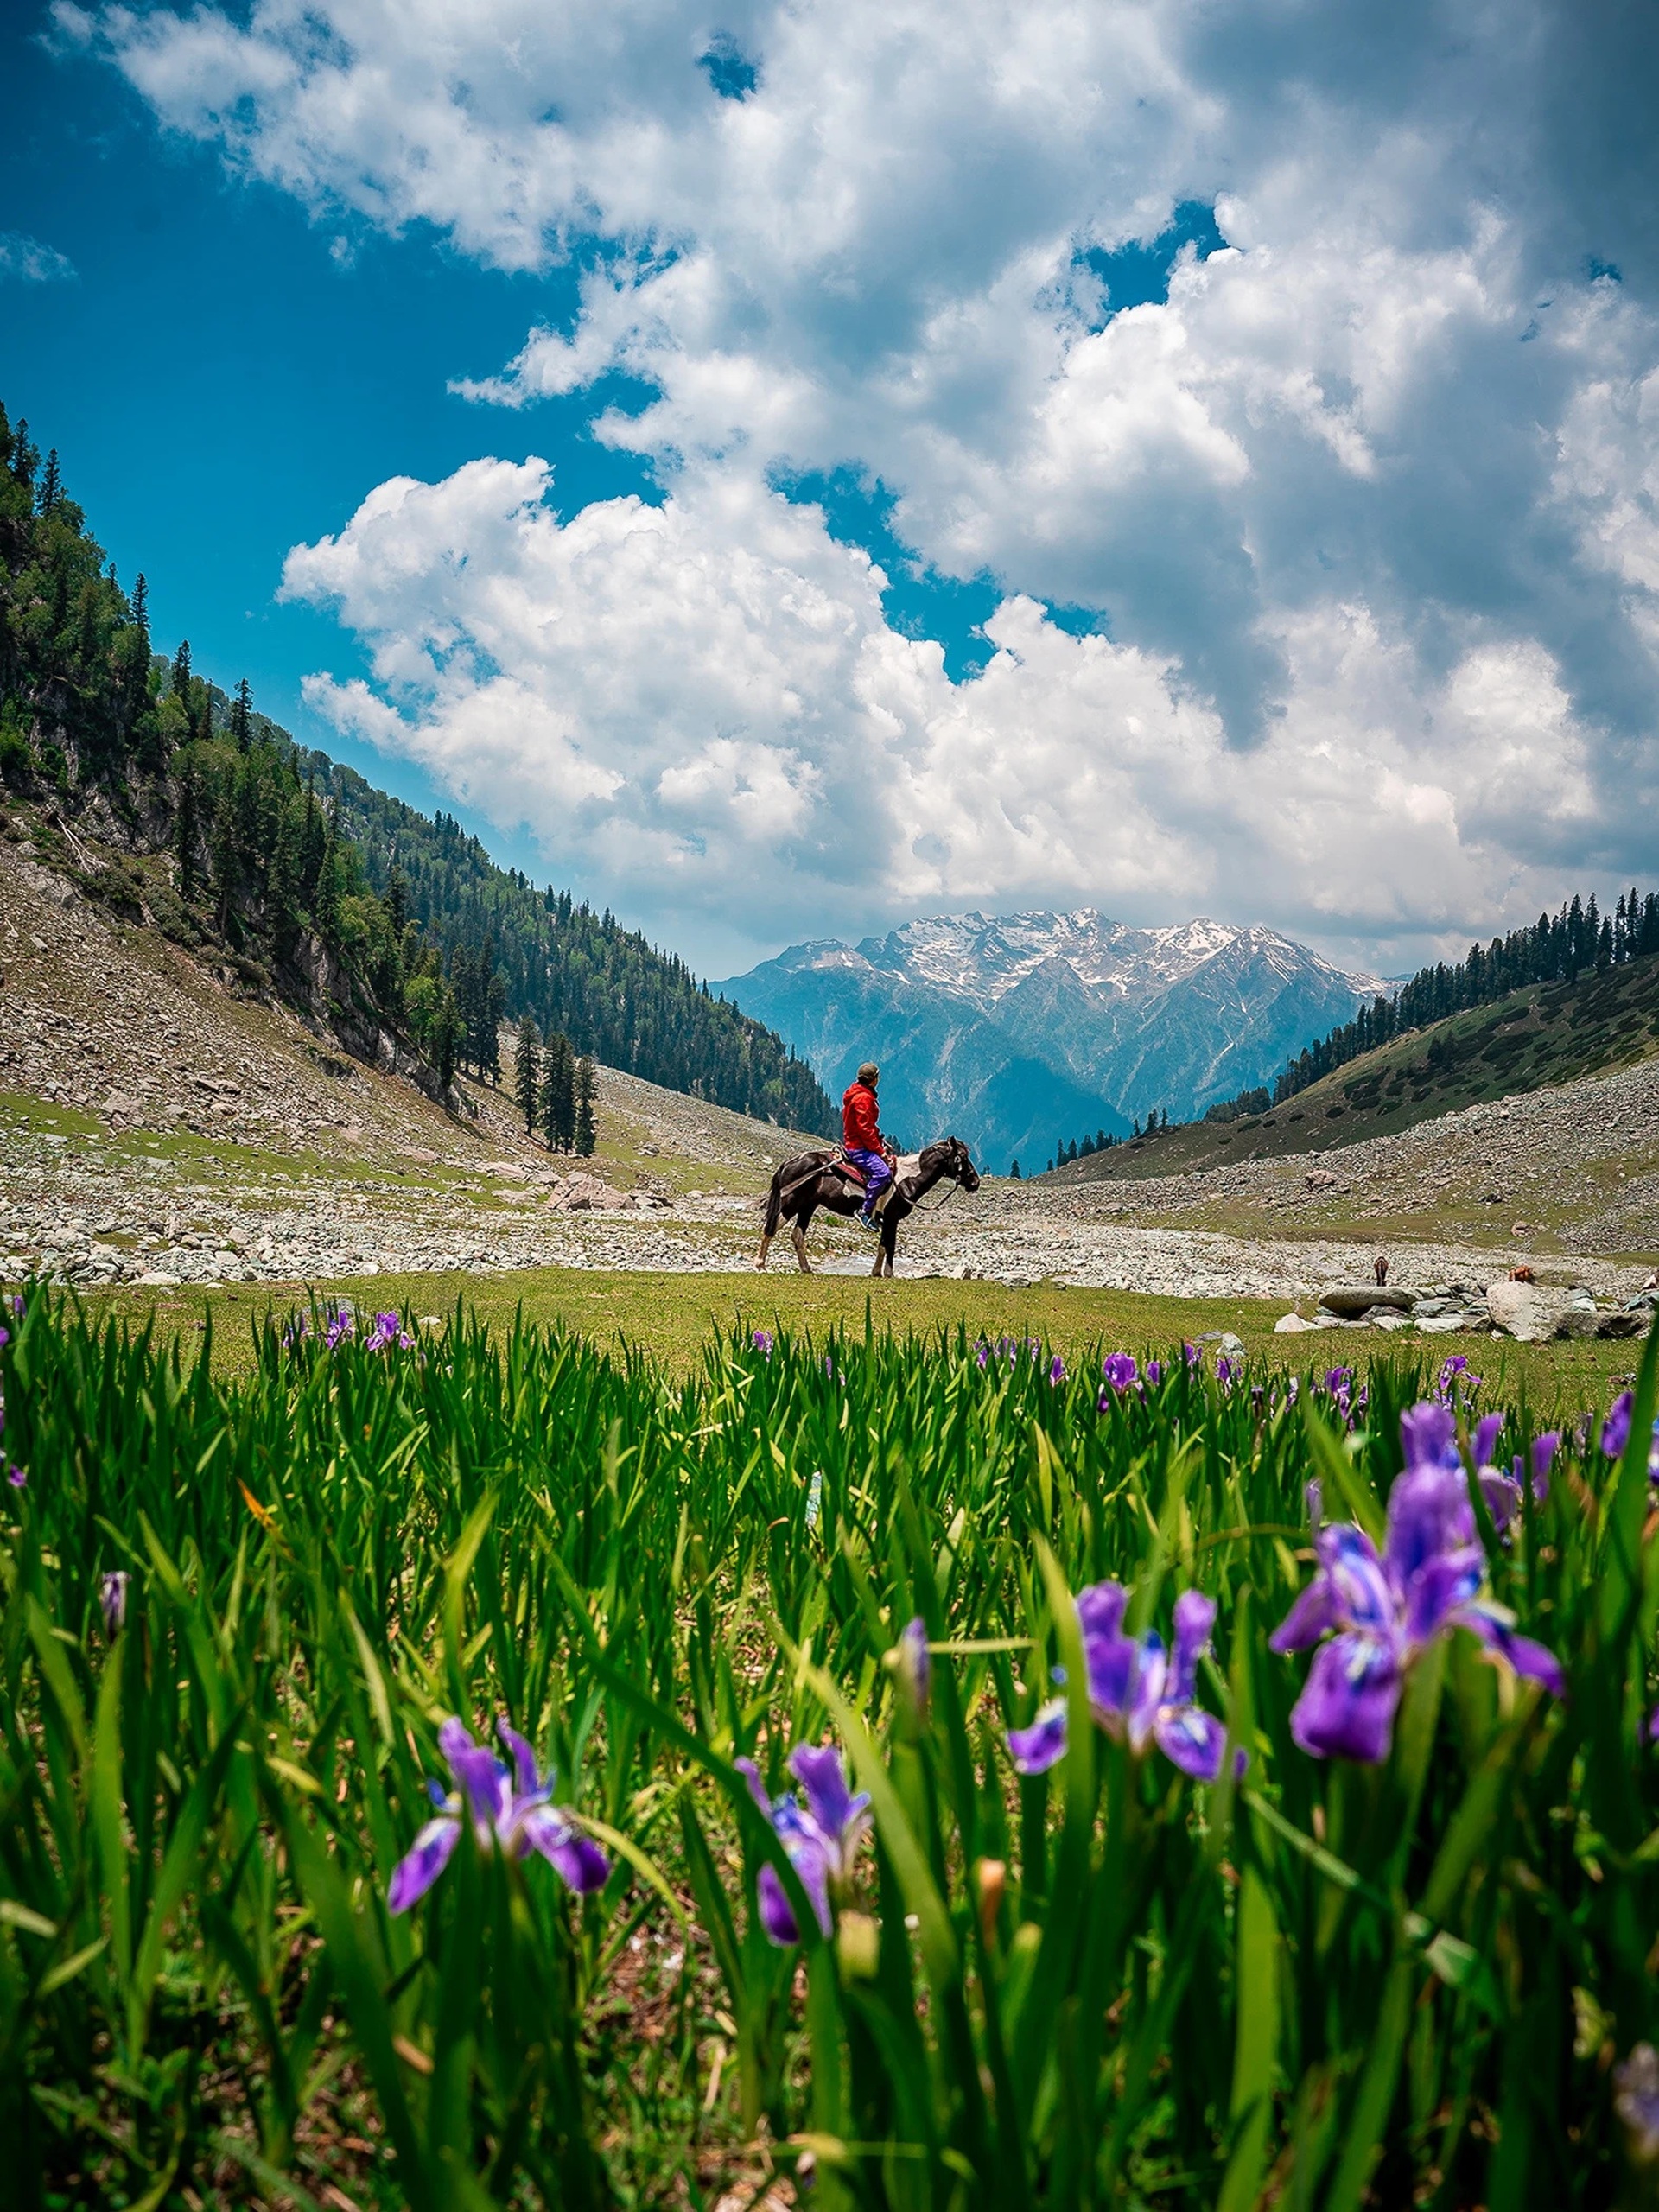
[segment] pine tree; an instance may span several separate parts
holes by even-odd
[[[550,1149],[569,1152],[575,1140],[575,1058],[569,1039],[560,1031],[549,1035],[543,1054],[541,1115],[543,1129]]]
[[[595,1151],[597,1140],[594,1106],[596,1084],[594,1065],[591,1057],[584,1055],[576,1062],[575,1089],[575,1148],[579,1156],[590,1159]]]
[[[1016,1156],[1011,1161],[1009,1174],[1011,1179],[1020,1179],[1021,1173],[1019,1160]]]
[[[534,1132],[540,1097],[541,1068],[538,1031],[533,1019],[526,1014],[519,1021],[514,1061],[514,1093],[524,1116],[526,1135]]]
[[[57,507],[63,497],[57,449],[54,448],[48,454],[38,494],[38,509],[41,516],[50,515]]]
[[[462,1029],[459,1008],[452,988],[446,982],[442,989],[432,1027],[430,1054],[439,1078],[441,1095],[446,1097],[454,1080]]]
[[[232,738],[245,754],[249,751],[252,741],[252,710],[251,685],[245,675],[238,682],[231,709],[230,728]]]
[[[171,695],[176,698],[188,718],[190,708],[191,665],[189,644],[187,639],[181,641],[173,662],[170,680]]]

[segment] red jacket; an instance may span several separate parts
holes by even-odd
[[[878,1128],[878,1105],[874,1091],[867,1084],[855,1081],[844,1091],[842,1103],[843,1128],[842,1141],[844,1150],[863,1150],[882,1153],[886,1144]]]

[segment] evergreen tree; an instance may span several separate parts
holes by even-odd
[[[1021,1174],[1019,1160],[1015,1157],[1011,1161],[1009,1174],[1011,1179],[1020,1179]]]
[[[447,1096],[454,1080],[462,1030],[461,1016],[452,988],[445,982],[441,988],[428,1051],[438,1077],[441,1095]]]
[[[596,1083],[594,1065],[590,1057],[584,1055],[576,1062],[575,1090],[575,1148],[579,1156],[590,1159],[595,1151],[597,1137],[594,1109]]]
[[[188,639],[181,639],[172,665],[170,686],[172,696],[178,700],[188,718],[191,684],[192,679],[190,650]]]
[[[550,1149],[569,1152],[575,1141],[576,1112],[575,1057],[569,1039],[560,1032],[548,1037],[543,1058],[542,1125]]]
[[[518,1025],[514,1062],[514,1091],[524,1116],[526,1135],[532,1133],[536,1125],[541,1090],[541,1065],[538,1033],[533,1018],[527,1014],[522,1017]]]
[[[245,754],[251,746],[253,731],[251,684],[245,676],[239,680],[231,709],[230,728],[232,738]]]

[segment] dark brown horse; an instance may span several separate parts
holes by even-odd
[[[804,1241],[813,1214],[821,1207],[849,1217],[863,1205],[864,1188],[835,1169],[836,1154],[827,1149],[802,1154],[780,1165],[772,1179],[761,1239],[754,1266],[758,1270],[766,1268],[768,1251],[784,1221],[788,1220],[799,1268],[811,1273]],[[879,1213],[880,1230],[873,1274],[892,1276],[897,1230],[924,1195],[945,1179],[972,1193],[981,1180],[963,1142],[950,1136],[923,1148],[919,1154],[901,1156]]]

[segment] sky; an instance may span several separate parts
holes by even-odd
[[[979,0],[750,0],[712,12],[668,0],[248,0],[188,8],[13,3],[0,15],[0,396],[61,465],[124,578],[146,570],[158,644],[188,634],[196,664],[416,804],[451,806],[498,855],[613,908],[716,975],[805,937],[858,937],[925,912],[1091,906],[1132,923],[1266,922],[1368,970],[1395,973],[1584,890],[1653,880],[1659,787],[1659,227],[1649,118],[1659,110],[1659,30],[1630,0],[1256,0],[982,5]]]

